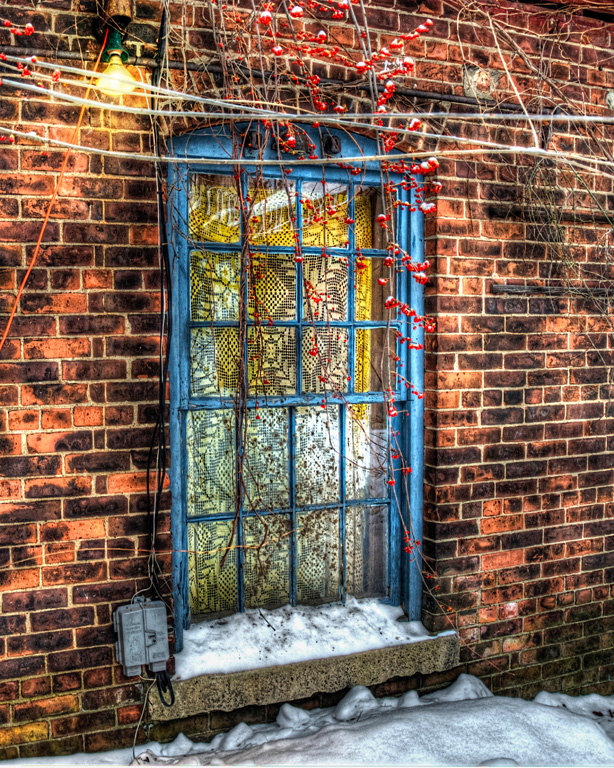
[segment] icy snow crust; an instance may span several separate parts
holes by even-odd
[[[533,702],[492,695],[478,678],[461,674],[455,683],[443,690],[421,697],[411,691],[398,698],[377,699],[363,686],[355,686],[335,708],[305,711],[288,704],[282,705],[275,723],[250,726],[243,722],[227,733],[217,735],[210,744],[194,743],[181,734],[170,744],[151,743],[137,748],[137,758],[131,763],[132,751],[128,749],[93,754],[3,761],[3,765],[244,765],[259,766],[294,765],[514,766],[587,766],[614,765],[614,743],[599,725],[614,723],[614,698],[595,695],[577,697],[541,692]]]
[[[307,712],[284,703],[275,724],[254,726],[241,723],[228,733],[217,735],[209,745],[194,745],[190,753],[177,757],[142,753],[134,764],[173,765],[320,765],[517,766],[590,766],[614,764],[614,743],[596,723],[561,706],[546,707],[537,703],[503,697],[495,697],[479,679],[462,673],[449,688],[420,697],[413,690],[398,698],[377,699],[363,686],[355,686],[335,708]]]
[[[175,680],[183,680],[205,674],[228,673],[349,654],[428,639],[429,634],[420,622],[397,622],[403,612],[401,608],[383,604],[377,599],[356,599],[349,596],[345,605],[335,603],[321,606],[285,606],[276,610],[254,609],[232,615],[223,620],[204,622],[192,627],[184,633],[184,648],[176,657],[176,669]]]

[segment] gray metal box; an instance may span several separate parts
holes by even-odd
[[[129,677],[140,675],[142,665],[148,665],[150,670],[154,672],[165,670],[169,654],[168,634],[166,608],[162,601],[147,601],[135,601],[135,602],[118,608],[113,615],[113,624],[118,637],[115,648],[118,661],[122,664],[125,675]]]

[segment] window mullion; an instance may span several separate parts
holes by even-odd
[[[289,568],[290,582],[290,604],[294,607],[297,603],[297,526],[296,493],[295,452],[295,433],[296,429],[295,414],[295,407],[289,407],[288,455],[289,457],[289,486],[291,515],[290,526]]]
[[[303,331],[302,327],[303,319],[303,298],[304,290],[303,281],[304,277],[303,268],[303,262],[296,262],[296,277],[295,281],[296,293],[296,318],[298,322],[298,326],[296,332],[296,340],[297,350],[296,354],[297,368],[296,378],[297,386],[297,395],[301,395],[303,390],[302,361],[302,339]],[[296,200],[296,224],[299,236],[299,242],[302,256],[303,217],[302,212],[303,207],[301,202],[302,198],[302,181],[298,181],[296,188],[298,193]]]
[[[340,488],[341,504],[339,526],[340,524],[340,534],[342,558],[342,577],[340,581],[340,599],[345,602],[346,597],[347,573],[346,529],[346,464],[345,457],[346,435],[346,428],[345,419],[347,412],[347,407],[343,405],[339,405],[339,456]]]

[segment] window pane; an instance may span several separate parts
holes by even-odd
[[[191,320],[196,321],[237,321],[239,317],[239,299],[240,255],[236,253],[222,253],[193,251],[190,255],[191,309]]]
[[[231,395],[237,391],[238,382],[239,340],[238,328],[197,328],[191,330],[191,390],[193,396]]]
[[[397,296],[397,276],[394,268],[385,267],[383,258],[376,258],[358,257],[355,263],[355,320],[360,321],[382,321],[387,322],[389,318],[393,322],[398,319],[397,310],[387,310],[384,305],[388,296]],[[388,281],[383,285],[378,282],[383,279]]]
[[[296,267],[293,255],[287,254],[261,253],[253,253],[249,274],[250,287],[249,316],[251,320],[258,319],[265,324],[268,320],[287,321],[296,319]]]
[[[386,596],[387,591],[387,506],[376,507],[346,507],[346,593],[358,597]]]
[[[291,522],[287,515],[267,515],[262,517],[249,517],[244,519],[244,539],[245,543],[244,574],[246,608],[262,607],[272,609],[289,603],[289,550]]]
[[[236,486],[235,473],[235,417],[232,411],[224,410],[211,411],[188,412],[187,417],[186,438],[188,455],[187,478],[188,516],[197,516],[221,513],[234,515]]]
[[[348,265],[345,257],[333,256],[324,258],[320,255],[305,255],[303,265],[303,292],[304,296],[303,317],[311,322],[326,321],[342,321],[347,319],[348,309]]]
[[[248,328],[248,360],[250,385],[249,390],[251,394],[284,395],[296,393],[296,332],[294,328],[272,328],[259,326]]]
[[[248,239],[250,244],[259,245],[293,247],[296,242],[296,200],[295,185],[288,180],[270,179],[250,180],[247,202],[248,210]]]
[[[394,390],[398,389],[396,371],[402,372],[403,368],[399,368],[400,362],[395,360],[396,354],[396,333],[395,329],[379,328],[357,328],[355,332],[355,346],[356,350],[355,365],[355,391],[360,393],[365,392],[381,392],[390,388]]]
[[[388,239],[396,240],[396,209],[393,204],[396,200],[396,193],[388,199],[388,204],[385,210],[381,190],[378,186],[377,188],[362,188],[356,192],[355,205],[355,231],[356,247],[362,249],[375,249],[382,250],[386,249]],[[381,222],[377,218],[383,215],[391,215],[390,220]]]
[[[189,583],[190,606],[192,614],[234,612],[238,611],[237,588],[237,562],[236,533],[233,540],[233,520],[188,524]]]
[[[346,451],[345,455],[346,487],[346,495],[349,500],[365,500],[371,498],[386,498],[388,494],[387,480],[389,476],[389,456],[388,433],[384,403],[348,405],[346,409]]]
[[[296,409],[295,424],[295,452],[296,502],[297,506],[334,503],[340,499],[339,482],[339,414],[338,407],[330,406],[326,408],[316,407],[302,407]]]
[[[189,224],[190,237],[193,241],[224,243],[236,243],[240,241],[240,204],[235,181],[231,175],[192,175],[190,187]]]
[[[276,509],[289,507],[289,452],[288,443],[289,421],[288,410],[283,408],[262,408],[248,411],[247,436],[247,443],[242,470],[245,487],[244,509],[269,511]]]
[[[307,326],[303,328],[302,347],[302,360],[303,392],[314,393],[330,393],[347,391],[348,385],[348,331],[344,328],[315,328]]]
[[[348,189],[347,185],[304,181],[301,192],[303,223],[303,234],[302,241],[304,246],[313,247],[325,247],[346,248],[348,244]]]
[[[299,513],[297,523],[297,599],[300,604],[315,604],[339,600],[340,572],[341,559],[340,554],[339,519],[339,510],[314,510],[314,511]]]

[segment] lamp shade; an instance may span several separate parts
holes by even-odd
[[[109,26],[105,48],[102,55],[102,61],[109,63],[97,82],[97,87],[101,92],[111,96],[119,96],[127,94],[133,91],[137,84],[133,77],[123,64],[130,57],[123,47],[121,32]]]

